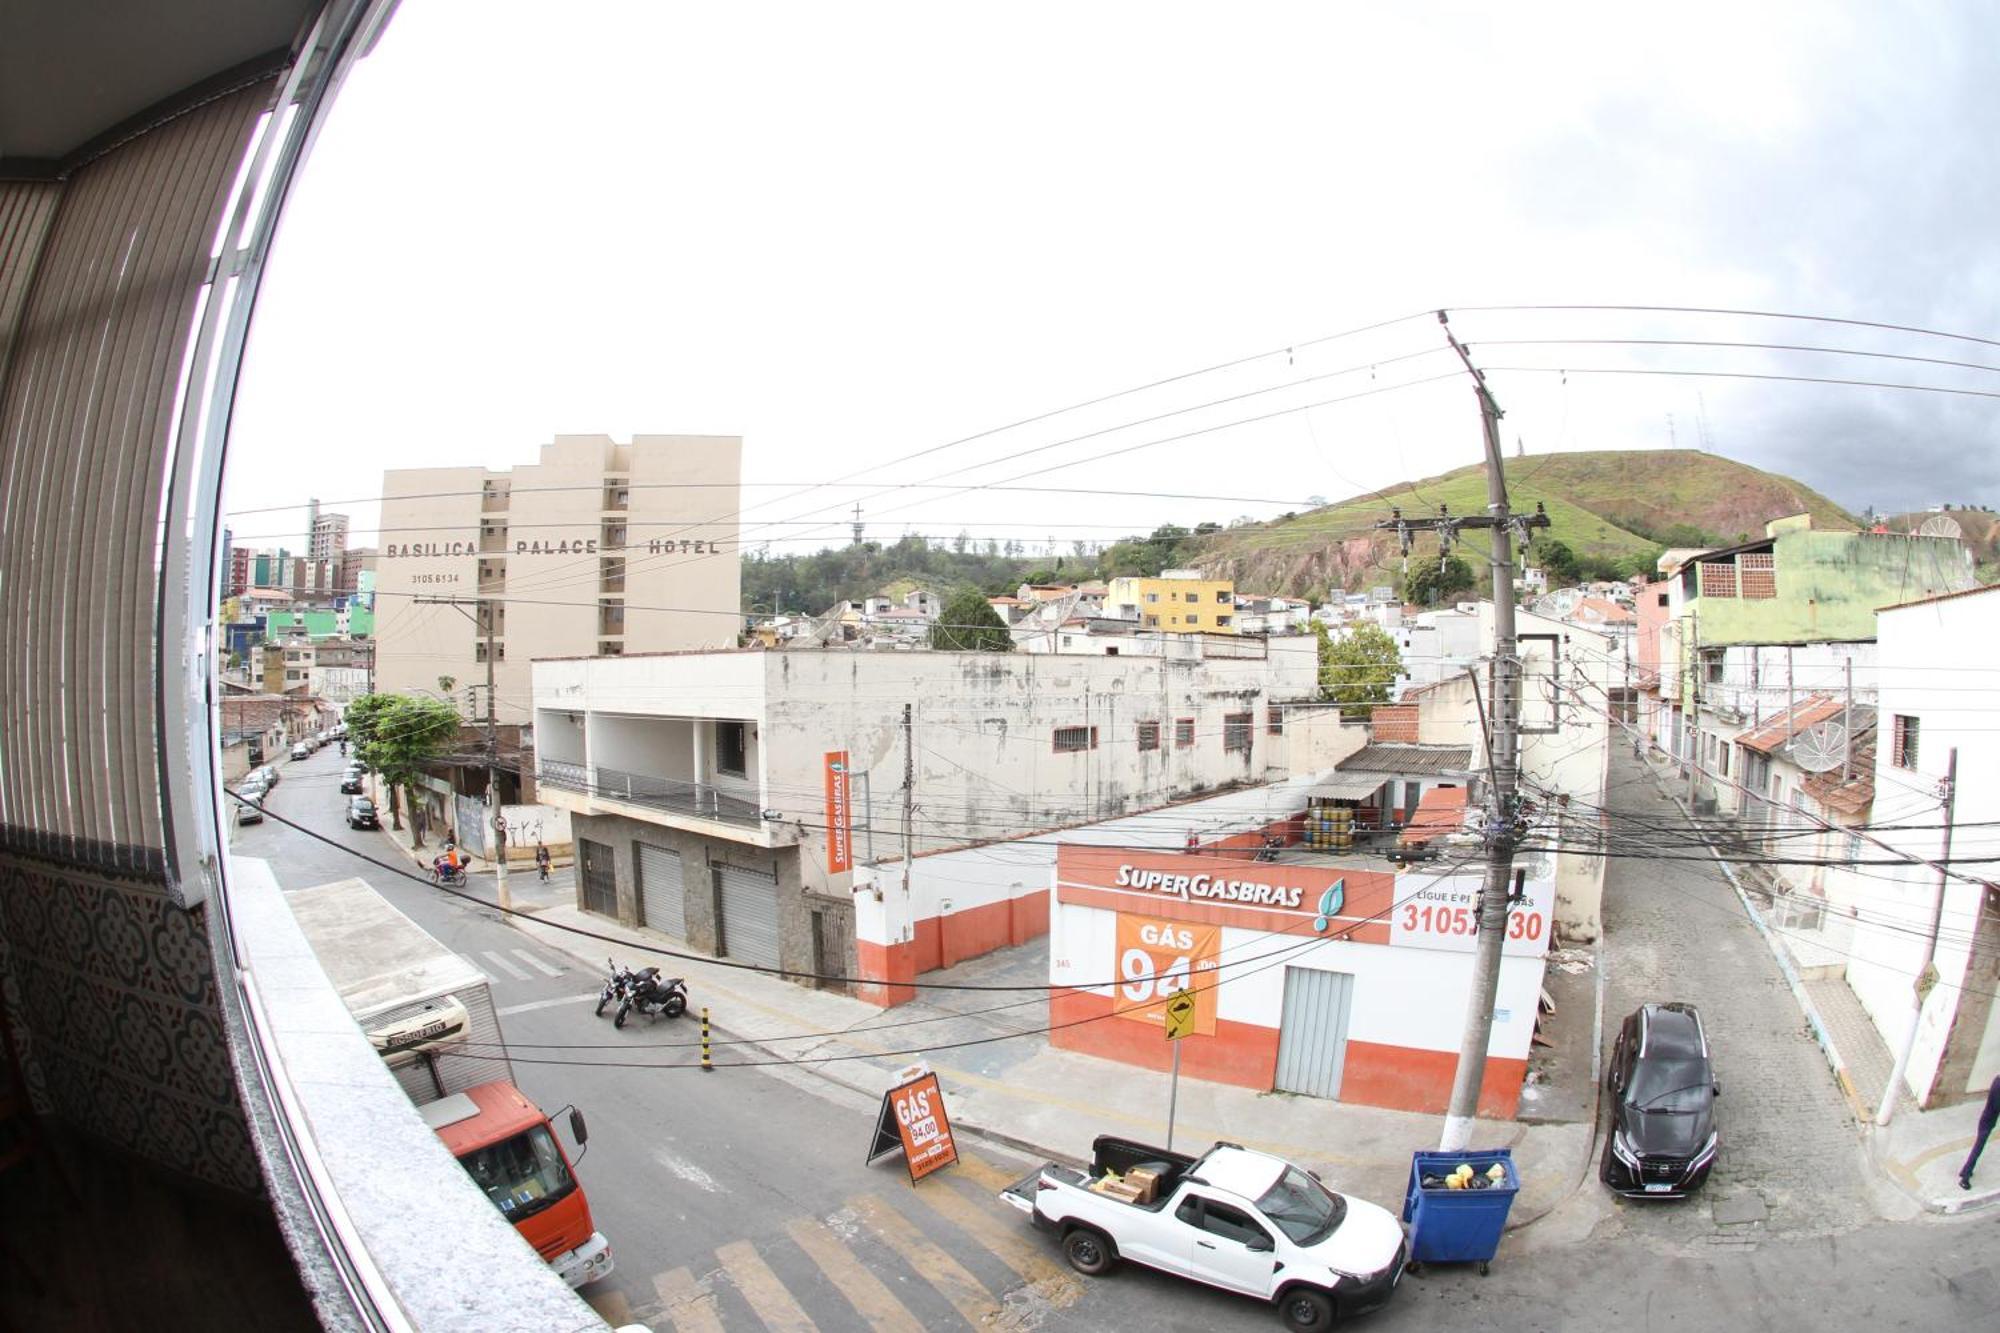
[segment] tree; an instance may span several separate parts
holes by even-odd
[[[938,621],[931,626],[929,644],[933,649],[949,651],[1012,651],[1015,645],[1005,624],[982,592],[975,588],[965,588],[953,594],[944,604]]]
[[[401,829],[398,793],[409,791],[413,811],[415,807],[414,786],[425,762],[448,749],[458,730],[460,719],[454,706],[436,699],[390,694],[368,694],[353,701],[343,715],[356,758],[381,776],[389,791],[392,828]]]
[[[1318,641],[1320,697],[1351,709],[1371,709],[1376,704],[1387,703],[1400,669],[1400,652],[1393,638],[1383,629],[1367,622],[1350,626],[1342,637],[1334,639],[1323,622],[1313,622]]]
[[[1471,568],[1462,557],[1452,555],[1444,557],[1441,568],[1427,559],[1413,565],[1405,578],[1404,595],[1407,601],[1422,606],[1434,605],[1453,600],[1458,594],[1469,591],[1475,586]]]
[[[1550,539],[1536,544],[1532,558],[1538,563],[1548,576],[1551,585],[1571,583],[1575,580],[1578,572],[1577,556],[1566,543],[1556,539]]]

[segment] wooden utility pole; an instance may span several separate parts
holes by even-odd
[[[472,621],[476,629],[483,629],[485,640],[486,689],[487,694],[485,754],[488,784],[485,801],[486,842],[495,862],[497,902],[502,911],[512,911],[506,851],[506,828],[499,797],[498,785],[494,615],[492,603],[484,599],[466,599],[451,597],[419,597],[412,599],[415,604],[450,605]]]
[[[1550,522],[1538,504],[1535,515],[1516,517],[1510,513],[1498,427],[1502,412],[1464,346],[1449,332],[1447,312],[1438,312],[1449,343],[1472,377],[1482,423],[1489,496],[1488,515],[1456,517],[1441,513],[1435,520],[1405,521],[1398,510],[1382,527],[1396,530],[1406,555],[1416,527],[1437,531],[1447,548],[1461,528],[1490,530],[1494,634],[1487,715],[1492,734],[1488,745],[1489,789],[1486,824],[1486,871],[1477,913],[1478,927],[1461,1046],[1439,1150],[1460,1151],[1468,1146],[1477,1112],[1492,1030],[1510,900],[1513,854],[1519,835],[1519,733],[1522,687],[1516,625],[1513,542],[1517,528],[1525,546],[1532,530]]]

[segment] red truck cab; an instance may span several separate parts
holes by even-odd
[[[476,1086],[419,1107],[425,1119],[479,1187],[545,1261],[574,1288],[607,1276],[614,1266],[609,1241],[595,1229],[589,1204],[565,1151],[547,1116],[509,1082],[497,1081]],[[580,1146],[587,1138],[581,1115],[573,1109],[570,1124]]]

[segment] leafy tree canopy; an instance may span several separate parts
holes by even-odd
[[[1014,651],[1014,642],[1005,624],[978,588],[965,588],[956,592],[944,602],[938,622],[931,627],[929,643],[932,648],[949,651]]]
[[[392,826],[400,828],[400,812],[393,795],[413,788],[425,762],[448,750],[461,722],[456,709],[448,703],[430,698],[392,694],[369,694],[350,702],[343,718],[357,759],[379,774],[391,791]]]
[[[1392,636],[1371,622],[1352,625],[1338,639],[1331,635],[1323,622],[1313,621],[1318,641],[1320,696],[1349,708],[1371,708],[1376,704],[1388,702],[1400,667],[1400,652]]]
[[[1440,564],[1427,559],[1412,562],[1404,582],[1404,596],[1407,601],[1420,606],[1431,606],[1455,600],[1460,594],[1471,591],[1475,585],[1471,567],[1461,556],[1447,555]]]

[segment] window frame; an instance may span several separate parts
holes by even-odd
[[[1161,724],[1156,721],[1142,721],[1137,724],[1137,747],[1140,752],[1158,751],[1161,747]]]
[[[739,778],[748,778],[749,722],[744,720],[718,719],[715,723],[715,771],[718,775]],[[726,757],[731,749],[724,743],[725,729],[733,732],[740,742],[736,748],[740,756],[741,768],[732,768],[727,765]]]
[[[1918,771],[1918,762],[1921,750],[1921,720],[1919,715],[1892,714],[1893,721],[1891,758],[1893,766],[1906,771]]]
[[[1224,754],[1239,753],[1247,755],[1254,753],[1256,728],[1254,711],[1224,714],[1222,732],[1223,750]]]
[[[1175,749],[1191,748],[1195,745],[1196,731],[1196,719],[1192,717],[1176,717],[1175,722]]]
[[[1052,753],[1072,753],[1096,750],[1098,742],[1098,728],[1093,725],[1056,726],[1052,731]]]

